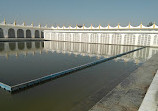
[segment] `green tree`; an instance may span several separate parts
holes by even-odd
[[[146,26],[148,27],[152,26],[154,23],[152,22],[148,22],[150,23]]]

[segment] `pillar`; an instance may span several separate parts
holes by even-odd
[[[135,34],[135,45],[138,45],[138,40],[139,34]]]
[[[63,40],[66,41],[65,37],[65,33],[63,33]]]
[[[112,44],[112,34],[109,34],[109,44]]]
[[[125,43],[124,42],[124,38],[126,34],[121,34],[122,38],[121,36],[121,43],[119,44],[124,45]]]
[[[49,36],[49,40],[53,40],[52,37],[52,33],[50,31]]]
[[[154,46],[154,43],[153,45],[154,41],[154,37],[157,35],[155,34],[150,34],[151,36],[150,42],[150,46]],[[155,46],[157,45],[158,46],[156,43]]]
[[[31,34],[32,38],[35,38],[35,30],[31,29],[29,30],[31,30]]]
[[[26,29],[23,29],[24,33],[24,38],[26,38]]]
[[[81,37],[82,33],[79,33],[79,42],[82,42],[81,38],[82,39]]]
[[[6,27],[2,28],[3,29],[4,37],[4,38],[8,38],[8,32],[9,28],[4,28]]]
[[[17,38],[17,30],[19,29],[13,28],[15,32],[15,38]]]
[[[88,43],[92,42],[90,41],[91,39],[91,33],[88,33]]]
[[[59,37],[59,33],[56,33],[56,34],[55,40],[59,40],[58,37],[59,39],[58,35]]]
[[[97,39],[97,43],[101,43],[101,33],[99,33]]]
[[[73,39],[73,33],[70,33],[70,41],[73,42],[74,42]]]
[[[39,38],[41,38],[41,30],[39,30]]]

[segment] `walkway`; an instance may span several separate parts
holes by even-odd
[[[145,97],[142,103],[140,109],[139,107],[139,111],[158,111],[158,70],[148,90],[146,95],[145,96]]]
[[[135,71],[127,78],[115,88],[94,106],[90,111],[138,111],[139,108],[147,91],[147,90],[151,83],[158,69],[158,53],[146,62],[140,67]],[[153,111],[151,110],[143,110],[146,111]]]

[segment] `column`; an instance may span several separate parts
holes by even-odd
[[[82,40],[81,35],[83,33],[79,33],[79,39],[80,37],[79,42],[82,42],[81,38]]]
[[[26,29],[23,29],[24,33],[24,38],[26,38]]]
[[[32,38],[35,38],[35,30],[34,29],[30,29],[31,31]]]
[[[49,38],[47,39],[52,40],[52,33],[50,31],[49,36]]]
[[[19,30],[15,28],[14,30],[15,32],[15,38],[17,38],[17,30]]]
[[[101,33],[98,34],[97,42],[100,43],[101,43]]]
[[[6,28],[1,28],[3,29],[4,37],[4,38],[8,38],[8,30],[10,29]]]
[[[112,44],[112,34],[109,34],[109,44]]]
[[[138,40],[139,34],[135,34],[135,45],[138,45]]]
[[[41,38],[41,30],[39,30],[39,38]]]
[[[60,33],[56,33],[56,37],[55,40],[58,41],[60,40],[58,39],[59,37],[58,38],[59,34]]]
[[[153,42],[154,43],[154,38],[156,36],[156,34],[150,34],[151,37],[151,39],[150,39],[150,46],[154,46]],[[158,46],[157,44],[155,44],[155,47],[156,45]],[[156,42],[157,43],[157,42]]]
[[[73,39],[73,33],[70,33],[70,38],[71,40],[69,41],[74,42]]]
[[[65,37],[65,33],[63,33],[64,42],[65,41],[66,41]]]
[[[124,45],[125,44],[124,41],[125,34],[121,34],[122,38],[121,36],[121,45]]]
[[[89,33],[88,36],[88,43],[91,43],[91,40],[90,42],[91,38],[91,33]]]

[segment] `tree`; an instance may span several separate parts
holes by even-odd
[[[152,22],[148,22],[150,23],[146,26],[148,27],[152,26],[154,23]]]

